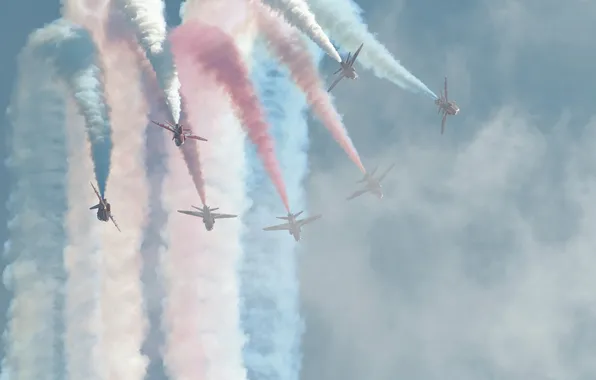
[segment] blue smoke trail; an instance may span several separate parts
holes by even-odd
[[[112,141],[111,137],[112,131],[109,116],[109,108],[106,103],[101,71],[97,64],[98,58],[98,52],[91,35],[87,30],[66,20],[60,19],[46,26],[45,29],[49,37],[41,52],[43,57],[52,57],[59,74],[69,86],[86,123],[88,137],[91,143],[91,150],[96,180],[102,197],[104,197],[111,164]]]
[[[2,364],[3,377],[33,380],[65,379],[64,350],[61,338],[64,332],[62,313],[64,302],[63,292],[65,277],[63,262],[63,251],[66,244],[65,217],[67,209],[67,188],[68,152],[65,127],[66,105],[62,88],[56,80],[55,73],[45,54],[47,47],[47,30],[43,29],[33,33],[19,57],[17,85],[10,104],[9,113],[12,128],[7,139],[11,153],[6,163],[10,174],[11,194],[7,204],[9,219],[8,225],[10,240],[5,243],[4,259],[12,263],[3,272],[4,285],[14,294],[8,312],[8,322],[4,337],[7,348]]]
[[[300,344],[304,327],[299,312],[299,287],[296,270],[295,240],[285,232],[263,232],[262,228],[275,222],[274,217],[284,214],[284,210],[280,208],[273,187],[265,174],[253,148],[249,145],[247,149],[250,165],[247,183],[249,195],[254,201],[252,208],[245,214],[244,223],[247,229],[244,237],[246,253],[240,269],[242,300],[241,313],[243,328],[247,336],[247,342],[244,349],[244,358],[249,380],[298,380],[301,362]],[[269,56],[263,42],[256,46],[253,78],[273,129],[278,155],[288,189],[292,213],[304,208],[304,194],[302,182],[307,173],[308,128],[305,118],[306,101],[304,96],[293,83],[286,69],[280,66],[278,60]],[[324,54],[310,42],[315,57],[319,62]]]

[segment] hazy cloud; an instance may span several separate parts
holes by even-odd
[[[444,74],[450,77],[450,95],[462,108],[461,115],[448,119],[446,135],[439,135],[440,118],[427,99],[406,93],[365,73],[358,82],[345,82],[335,101],[368,168],[399,163],[384,182],[385,196],[382,202],[369,195],[345,203],[360,175],[318,126],[313,124],[310,190],[310,210],[325,214],[322,220],[305,228],[301,262],[302,293],[307,325],[303,378],[307,380],[406,379],[510,380],[593,379],[596,375],[596,294],[593,290],[596,283],[596,164],[592,156],[596,148],[596,118],[581,96],[596,80],[583,74],[588,39],[582,33],[593,5],[578,1],[554,8],[555,1],[502,2],[464,2],[453,16],[460,24],[451,23],[448,8],[439,19],[411,21],[421,12],[417,5],[401,4],[398,12],[379,4],[367,10],[366,19],[393,53],[435,90],[441,85]],[[557,84],[573,83],[575,92],[548,92],[553,74]],[[531,48],[540,58],[552,55],[552,62],[535,61],[523,51]],[[562,51],[551,50],[569,40],[569,45]],[[444,9],[427,9],[434,14]]]

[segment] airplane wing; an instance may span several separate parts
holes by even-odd
[[[396,164],[394,163],[386,169],[384,173],[379,176],[378,180],[380,183],[393,168]]]
[[[208,140],[202,137],[201,137],[194,135],[186,135],[186,138],[197,140],[204,141],[208,141]]]
[[[115,226],[118,230],[120,233],[121,231],[117,223],[112,215],[110,213],[110,216],[109,216],[111,220]]]
[[[447,114],[446,112],[443,116],[442,120],[441,129],[441,134],[445,133],[444,132],[446,119],[447,118]]]
[[[351,66],[355,63],[355,61],[357,58],[360,52],[363,47],[363,42],[354,54],[351,60],[348,64]]]
[[[151,122],[163,128],[172,132],[173,133],[175,133],[175,131],[171,128],[163,124],[156,122],[152,120],[151,121]]]
[[[447,77],[445,77],[444,87],[445,91],[445,99],[447,103],[448,100],[448,96],[447,81]]]
[[[364,194],[370,190],[367,189],[363,189],[355,192],[347,198],[345,199],[347,200],[351,200],[355,198]]]
[[[211,213],[211,214],[215,219],[230,218],[236,218],[237,216],[238,215],[227,214]]]
[[[177,212],[184,214],[198,217],[203,218],[204,216],[202,212],[200,211],[193,211],[177,210]]]
[[[268,231],[283,230],[290,230],[291,227],[289,223],[286,223],[282,224],[269,227],[263,228],[264,231]]]
[[[299,221],[300,226],[302,226],[312,222],[321,218],[323,216],[319,214],[319,215],[312,216]]]
[[[90,182],[91,185],[95,193],[99,200],[100,204],[102,204],[106,209],[106,205],[104,203],[103,199],[100,195],[98,191],[93,184],[93,183]]]
[[[332,92],[331,91],[339,82],[344,77],[343,73],[337,77],[331,85],[328,90],[328,92]]]

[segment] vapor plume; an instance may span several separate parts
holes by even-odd
[[[65,118],[65,87],[52,64],[56,51],[52,49],[53,32],[51,27],[38,30],[30,36],[26,46],[18,57],[18,75],[8,114],[12,128],[8,134],[8,140],[11,151],[6,163],[11,177],[11,193],[7,204],[9,241],[4,244],[5,259],[10,262],[3,274],[4,285],[14,293],[8,311],[8,321],[5,334],[6,348],[3,364],[3,375],[15,379],[34,380],[56,378],[63,378],[62,312],[63,298],[62,292],[64,275],[62,257],[66,236],[64,221],[67,208],[66,196],[67,150],[64,126]]]
[[[289,210],[286,190],[275,154],[274,142],[269,133],[269,127],[266,122],[258,99],[248,77],[248,72],[241,59],[240,54],[233,40],[219,28],[205,24],[198,20],[189,22],[175,29],[171,35],[171,39],[176,59],[180,57],[189,57],[206,73],[215,77],[218,82],[226,91],[235,105],[238,114],[243,123],[249,137],[253,143],[257,145],[257,149],[271,180],[274,184],[286,209]]]
[[[176,71],[171,53],[166,31],[167,27],[164,16],[164,2],[161,0],[118,0],[117,3],[124,11],[128,18],[132,23],[138,39],[157,76],[159,83],[165,94],[166,101],[171,112],[171,115],[175,123],[179,122],[181,109],[181,101],[179,92],[180,84]]]
[[[342,61],[339,54],[321,27],[317,22],[314,15],[309,8],[308,3],[303,0],[266,0],[269,5],[274,8],[280,10],[287,21],[311,38],[321,49],[338,63]],[[259,4],[261,0],[253,0],[252,3]]]
[[[295,242],[286,232],[263,232],[262,227],[271,223],[279,213],[279,207],[272,200],[274,190],[269,183],[261,180],[264,175],[262,167],[258,164],[255,152],[251,151],[249,155],[250,172],[247,181],[249,195],[254,201],[252,208],[244,217],[247,230],[244,235],[246,251],[240,270],[242,283],[242,323],[248,338],[244,353],[249,379],[267,378],[296,380],[300,378],[301,355],[300,343],[304,327],[299,311],[299,287],[296,270]],[[273,57],[269,56],[265,46],[261,44],[255,53],[256,66],[253,76],[271,124],[279,149],[279,159],[285,174],[291,202],[300,211],[304,205],[302,182],[307,172],[308,127],[305,118],[306,101],[303,94],[295,85],[292,79]],[[321,59],[321,53],[317,50],[317,58]]]
[[[364,42],[364,46],[359,55],[357,61],[367,69],[372,69],[376,77],[387,79],[404,89],[415,92],[422,92],[433,98],[438,98],[426,85],[402,66],[374,36],[360,17],[361,10],[353,2],[346,0],[311,0],[310,5],[322,27],[327,31],[331,38],[344,48],[354,52]]]
[[[334,106],[328,93],[324,88],[319,76],[318,69],[308,51],[305,43],[295,29],[292,28],[268,7],[255,2],[254,7],[257,17],[259,28],[269,42],[268,46],[290,70],[292,76],[298,85],[306,93],[307,101],[312,107],[315,113],[329,130],[337,142],[344,150],[348,156],[358,167],[362,173],[366,172],[358,154]]]
[[[111,126],[107,108],[105,104],[103,85],[101,79],[101,71],[96,64],[98,52],[89,32],[83,28],[63,19],[59,19],[46,27],[43,37],[45,41],[42,54],[55,60],[55,65],[59,75],[64,79],[71,89],[80,111],[85,118],[88,135],[91,145],[91,152],[94,164],[95,175],[100,194],[104,196],[107,180],[109,175],[112,145]]]

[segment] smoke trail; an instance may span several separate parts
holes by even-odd
[[[361,11],[356,4],[347,0],[311,0],[309,3],[319,22],[334,41],[353,52],[364,42],[364,46],[357,60],[364,67],[372,70],[377,77],[386,79],[403,88],[415,92],[422,92],[434,98],[438,98],[429,88],[400,64],[374,36],[368,29],[360,16]]]
[[[134,26],[136,34],[156,74],[161,87],[165,93],[167,103],[170,109],[172,117],[175,123],[179,122],[181,109],[181,101],[179,93],[180,83],[176,71],[166,34],[166,24],[164,16],[164,2],[161,0],[118,0],[118,4],[124,11]]]
[[[160,256],[167,251],[169,243],[165,229],[168,216],[162,201],[163,188],[167,170],[166,165],[167,158],[166,149],[166,134],[152,123],[146,124],[145,164],[148,179],[149,205],[147,223],[144,228],[141,249],[143,256],[142,280],[143,292],[149,325],[148,332],[143,345],[142,351],[149,361],[145,380],[166,378],[160,350],[163,346],[164,338],[160,328],[161,319],[163,311],[162,304],[164,296],[163,285],[163,279],[159,276]],[[142,74],[142,91],[149,105],[149,120],[165,120],[171,112],[164,98],[164,93],[160,91],[157,79],[153,69],[144,54],[138,54],[138,61]]]
[[[241,222],[236,219],[218,221],[213,231],[207,232],[198,218],[178,214],[170,217],[168,229],[171,241],[170,252],[164,259],[162,266],[168,280],[168,296],[165,304],[164,329],[168,337],[164,357],[170,377],[180,379],[203,378],[210,380],[242,380],[246,378],[241,356],[243,337],[239,330],[238,291],[236,264],[241,254],[240,238]],[[185,65],[197,66],[191,62],[183,63],[178,64],[182,86],[182,93],[189,122],[198,129],[198,133],[208,133],[209,142],[200,145],[202,160],[209,199],[224,212],[242,213],[248,206],[244,186],[245,159],[244,154],[244,136],[229,104],[228,98],[213,76],[202,76],[200,70],[185,70]],[[212,22],[237,30],[248,43],[242,43],[238,48],[249,50],[252,38],[244,29],[246,6],[243,0],[230,0],[225,3],[227,12],[217,13],[218,1],[202,0],[186,7],[185,22],[190,18],[205,18]],[[164,200],[173,209],[196,202],[196,193],[189,188],[190,178],[181,168],[179,160],[170,159],[170,175],[165,183]],[[232,18],[228,17],[229,9],[234,9]],[[176,61],[180,63],[181,57],[175,55]],[[176,149],[170,144],[169,149]]]
[[[123,232],[119,232],[110,224],[102,227],[104,279],[102,288],[103,322],[104,328],[103,341],[103,352],[107,378],[121,378],[129,380],[144,380],[148,359],[140,353],[148,325],[144,310],[141,282],[141,255],[142,231],[146,223],[148,203],[148,187],[144,165],[145,151],[145,135],[139,130],[147,125],[147,105],[141,91],[141,74],[137,63],[138,53],[130,48],[134,44],[121,26],[117,13],[110,13],[109,18],[112,35],[110,41],[99,35],[102,62],[105,72],[105,83],[107,98],[112,110],[114,140],[122,142],[116,145],[113,152],[115,164],[110,180],[110,195],[117,201],[112,203],[112,212]]]
[[[64,87],[60,85],[54,68],[49,61],[55,57],[47,55],[47,39],[52,32],[42,28],[31,35],[27,44],[19,56],[17,85],[13,94],[8,114],[12,127],[7,139],[11,153],[6,163],[10,174],[11,194],[7,203],[9,240],[5,244],[5,258],[12,263],[7,266],[3,275],[5,284],[14,293],[8,310],[7,327],[4,336],[6,347],[3,368],[4,376],[9,375],[12,379],[37,380],[64,378],[61,337],[63,327],[61,317],[63,277],[62,255],[65,243],[64,215],[67,208],[66,199],[67,151],[64,127],[65,115]]]
[[[203,205],[206,205],[206,199],[205,188],[199,153],[196,141],[189,139],[185,143],[181,148],[184,160],[193,181],[193,183]],[[185,112],[183,112],[183,125],[193,125],[189,123]],[[197,91],[203,91],[200,89],[194,89]],[[186,101],[184,104],[188,104]],[[192,104],[198,104],[197,102]]]
[[[104,197],[106,185],[110,170],[110,163],[112,147],[111,126],[105,101],[100,69],[96,66],[97,52],[96,47],[88,31],[62,18],[46,26],[44,30],[44,38],[46,42],[43,47],[42,55],[54,57],[56,66],[59,74],[68,84],[72,90],[73,95],[86,122],[86,126],[91,146],[91,150],[96,179],[100,194]]]
[[[241,265],[242,295],[244,302],[242,309],[242,323],[249,339],[243,352],[250,380],[256,380],[264,378],[279,380],[298,380],[301,362],[300,343],[304,327],[299,314],[299,288],[296,271],[295,242],[287,234],[263,233],[262,226],[268,224],[274,216],[279,215],[279,207],[270,201],[274,191],[269,184],[261,180],[264,175],[254,152],[249,156],[251,172],[247,178],[250,197],[254,200],[253,208],[243,217],[247,228],[244,239],[247,252]],[[278,60],[269,56],[263,44],[256,54],[257,66],[253,78],[257,84],[260,96],[267,111],[279,149],[279,158],[286,177],[291,202],[300,211],[304,205],[304,196],[302,185],[307,168],[308,129],[305,118],[305,99],[303,94],[294,84],[291,77],[279,65]],[[321,52],[314,47],[313,53],[317,61],[321,59]]]
[[[90,148],[85,135],[85,122],[78,112],[75,102],[71,100],[67,105],[67,123],[69,154],[67,231],[68,235],[68,243],[64,251],[64,263],[68,276],[67,280],[65,318],[66,322],[65,341],[67,360],[66,366],[67,374],[65,378],[73,380],[79,379],[100,380],[102,372],[100,353],[100,305],[99,292],[101,285],[101,264],[99,254],[100,241],[97,231],[98,225],[96,220],[87,209],[89,205],[97,203],[97,199],[91,191],[81,191],[82,186],[93,180],[93,164],[89,154]]]
[[[270,47],[281,60],[285,64],[289,67],[292,76],[298,85],[306,94],[308,103],[312,106],[314,111],[349,157],[364,174],[366,172],[358,154],[349,137],[346,129],[332,103],[328,92],[324,90],[318,74],[318,69],[299,34],[263,4],[255,3],[254,5],[260,30],[270,42]]]
[[[319,24],[317,23],[314,15],[309,8],[308,4],[303,0],[267,0],[270,6],[274,8],[282,11],[287,21],[307,35],[325,52],[332,58],[338,62],[342,61],[339,54]],[[257,3],[262,0],[253,0],[253,3]]]
[[[219,28],[205,24],[199,21],[192,21],[177,28],[170,34],[176,59],[180,57],[191,57],[208,73],[215,75],[216,79],[226,90],[235,104],[240,117],[247,130],[248,135],[257,148],[265,167],[281,198],[287,211],[289,208],[285,186],[275,155],[273,138],[269,135],[267,123],[264,119],[259,101],[249,80],[247,70],[241,60],[240,55],[232,39]]]

